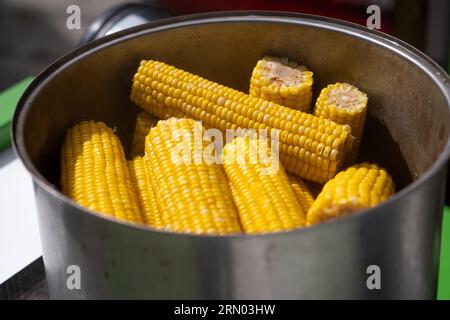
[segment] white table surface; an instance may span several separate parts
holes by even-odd
[[[37,220],[34,196],[31,178],[11,148],[4,151],[0,151],[0,284],[5,281],[42,255]]]

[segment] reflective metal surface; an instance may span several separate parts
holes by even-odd
[[[414,49],[393,38],[363,28],[329,19],[294,14],[257,12],[234,12],[175,18],[138,27],[92,42],[61,59],[41,74],[21,99],[15,115],[13,127],[15,149],[34,178],[44,259],[51,298],[248,298],[435,298],[446,163],[449,153],[450,111],[449,78],[435,63]],[[251,70],[257,59],[266,53],[288,56],[309,66],[315,73],[315,92],[329,83],[337,81],[354,83],[370,95],[369,118],[364,138],[362,159],[374,159],[392,171],[400,192],[382,205],[341,220],[298,231],[262,236],[196,236],[166,233],[114,221],[84,209],[62,195],[57,189],[59,177],[59,149],[66,129],[80,119],[96,119],[116,127],[123,142],[128,147],[137,108],[128,99],[133,74],[141,58],[157,59],[247,92]],[[68,290],[66,269],[70,264],[81,267],[81,290]],[[381,290],[367,289],[367,268],[377,264],[381,270]]]

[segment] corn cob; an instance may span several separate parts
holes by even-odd
[[[237,137],[223,148],[223,163],[226,174],[229,180],[243,230],[247,233],[263,233],[289,230],[300,227],[305,226],[305,213],[296,198],[284,169],[280,165],[271,167],[274,163],[270,161],[265,162],[256,155],[266,152],[267,160],[271,159],[267,149],[259,150],[267,146],[260,145],[258,140],[247,137]]]
[[[201,150],[195,150],[194,131],[195,121],[191,119],[180,119],[172,118],[165,121],[159,121],[156,127],[152,128],[146,139],[145,146],[146,155],[149,164],[151,185],[154,191],[162,222],[166,229],[173,231],[192,233],[224,234],[239,233],[241,229],[228,184],[220,164],[208,164],[204,161],[196,161],[196,152]],[[206,142],[202,142],[202,150]]]
[[[264,99],[278,104],[305,112],[309,112],[311,106],[313,77],[313,73],[304,66],[286,58],[280,58],[267,56],[258,61],[252,73],[250,81],[250,95]]]
[[[302,208],[302,210],[305,214],[306,218],[306,214],[314,201],[314,197],[312,192],[309,189],[305,183],[299,178],[291,174],[287,174],[290,183],[293,191],[294,191],[295,196]]]
[[[156,119],[152,117],[148,112],[142,111],[137,115],[134,133],[133,135],[131,152],[130,157],[133,158],[139,155],[143,156],[144,152],[145,138],[148,134],[152,126],[156,123]]]
[[[162,228],[162,224],[156,201],[155,195],[151,185],[149,171],[147,162],[148,160],[140,156],[136,156],[134,159],[128,162],[129,169],[132,181],[138,196],[139,204],[145,223],[152,226],[156,228]]]
[[[322,191],[312,205],[307,215],[308,226],[327,220],[350,214],[356,211],[374,206],[384,201],[394,194],[395,190],[394,182],[387,171],[375,164],[364,163],[350,167],[337,174],[335,178],[326,183]]]
[[[344,150],[347,146],[350,128],[331,121],[272,103],[243,93],[204,79],[158,61],[142,61],[140,67],[135,75],[131,94],[131,98],[136,104],[155,116],[164,119],[171,117],[185,117],[203,121],[206,128],[217,128],[224,132],[228,129],[244,128],[258,130],[267,129],[268,135],[272,135],[272,130],[277,129],[279,133],[280,143],[280,158],[283,165],[286,170],[308,180],[324,183],[333,177],[342,163]]]
[[[350,164],[356,160],[357,155],[363,131],[366,115],[368,98],[366,94],[360,91],[355,87],[349,84],[343,83],[337,83],[328,86],[322,90],[316,102],[314,114],[318,117],[331,120],[337,123],[350,126],[352,135],[355,139],[348,155],[348,162]]]
[[[63,193],[81,205],[97,212],[131,222],[139,223],[143,222],[134,188],[131,180],[122,146],[119,139],[114,133],[112,129],[108,127],[102,122],[82,121],[68,130],[61,151],[61,184]]]

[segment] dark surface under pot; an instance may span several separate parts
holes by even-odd
[[[445,166],[448,157],[449,117],[448,79],[434,63],[412,48],[394,39],[366,29],[327,19],[294,14],[233,12],[228,14],[213,14],[169,19],[125,31],[89,44],[63,58],[40,75],[21,100],[14,121],[15,147],[34,179],[44,258],[50,293],[52,298],[434,298],[436,290],[440,226],[442,213]],[[120,137],[128,147],[137,108],[128,99],[132,76],[141,58],[158,59],[246,92],[251,70],[256,60],[266,53],[287,56],[304,63],[314,70],[316,92],[328,83],[337,81],[354,83],[370,96],[369,117],[363,142],[363,155],[384,165],[392,172],[400,192],[382,205],[345,219],[304,230],[261,236],[228,236],[222,237],[170,234],[116,222],[81,208],[57,192],[60,145],[66,129],[81,119],[101,120],[116,128]],[[65,269],[71,264],[79,264],[83,275],[82,290],[67,290]],[[370,291],[366,288],[367,267],[373,264],[380,266],[385,284],[381,290]]]

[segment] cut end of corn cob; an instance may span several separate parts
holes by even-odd
[[[322,191],[312,205],[308,212],[307,217],[308,225],[313,225],[328,220],[337,218],[364,209],[372,207],[381,203],[386,200],[395,193],[395,187],[392,178],[388,172],[384,169],[375,164],[363,163],[351,167],[337,174],[335,178],[326,183]]]
[[[159,211],[157,205],[154,191],[152,188],[150,179],[151,179],[147,162],[148,160],[144,157],[138,156],[128,162],[129,169],[132,181],[138,197],[139,206],[143,216],[145,224],[158,228],[162,228],[163,227]]]
[[[238,137],[224,147],[223,154],[223,160],[224,168],[230,184],[235,203],[237,207],[242,227],[246,233],[266,233],[290,230],[305,226],[305,213],[296,198],[284,169],[280,165],[276,168],[269,168],[275,162],[269,161],[270,156],[266,144],[257,139],[251,139],[247,137]]]
[[[144,155],[145,138],[148,134],[152,126],[156,124],[157,120],[151,115],[147,111],[143,111],[138,114],[136,120],[135,128],[132,141],[132,146],[131,151],[130,158],[133,158],[139,155],[142,156]]]
[[[351,129],[351,134],[354,138],[349,145],[349,149],[345,161],[347,165],[352,164],[356,159],[363,132],[367,109],[367,105],[368,99],[367,95],[354,86],[346,83],[335,83],[328,86],[322,90],[316,102],[314,114],[319,117],[330,120],[343,125],[349,125]]]
[[[314,201],[314,196],[313,194],[304,182],[299,178],[291,174],[286,175],[288,176],[292,189],[294,192],[295,196],[302,208],[302,210],[305,214],[306,218],[306,214]]]
[[[250,81],[250,95],[288,107],[306,112],[310,111],[312,95],[313,73],[304,66],[298,64],[294,61],[284,58],[280,58],[267,56],[258,61],[253,71]]]
[[[142,61],[134,77],[131,95],[132,101],[145,110],[157,117],[164,119],[172,117],[189,118],[201,121],[208,128],[216,128],[224,132],[229,129],[234,130],[239,128],[259,130],[266,129],[269,137],[275,128],[279,133],[280,149],[280,160],[286,170],[302,178],[320,183],[324,183],[334,176],[343,162],[350,131],[349,127],[296,110],[289,108],[255,97],[246,94],[207,80],[161,62],[149,60]]]
[[[61,183],[63,193],[81,205],[97,212],[130,222],[141,223],[143,220],[139,208],[137,199],[130,175],[122,146],[119,139],[114,133],[112,129],[102,122],[82,121],[68,130],[61,151]]]
[[[200,234],[232,234],[241,232],[241,228],[226,177],[220,164],[209,164],[204,161],[195,161],[197,151],[202,152],[203,148],[207,146],[208,142],[201,142],[201,150],[195,150],[194,133],[195,121],[191,119],[170,118],[169,120],[160,120],[156,126],[151,129],[145,143],[147,161],[150,172],[149,177],[152,188],[155,192],[155,196],[162,223],[165,229],[176,232]]]

